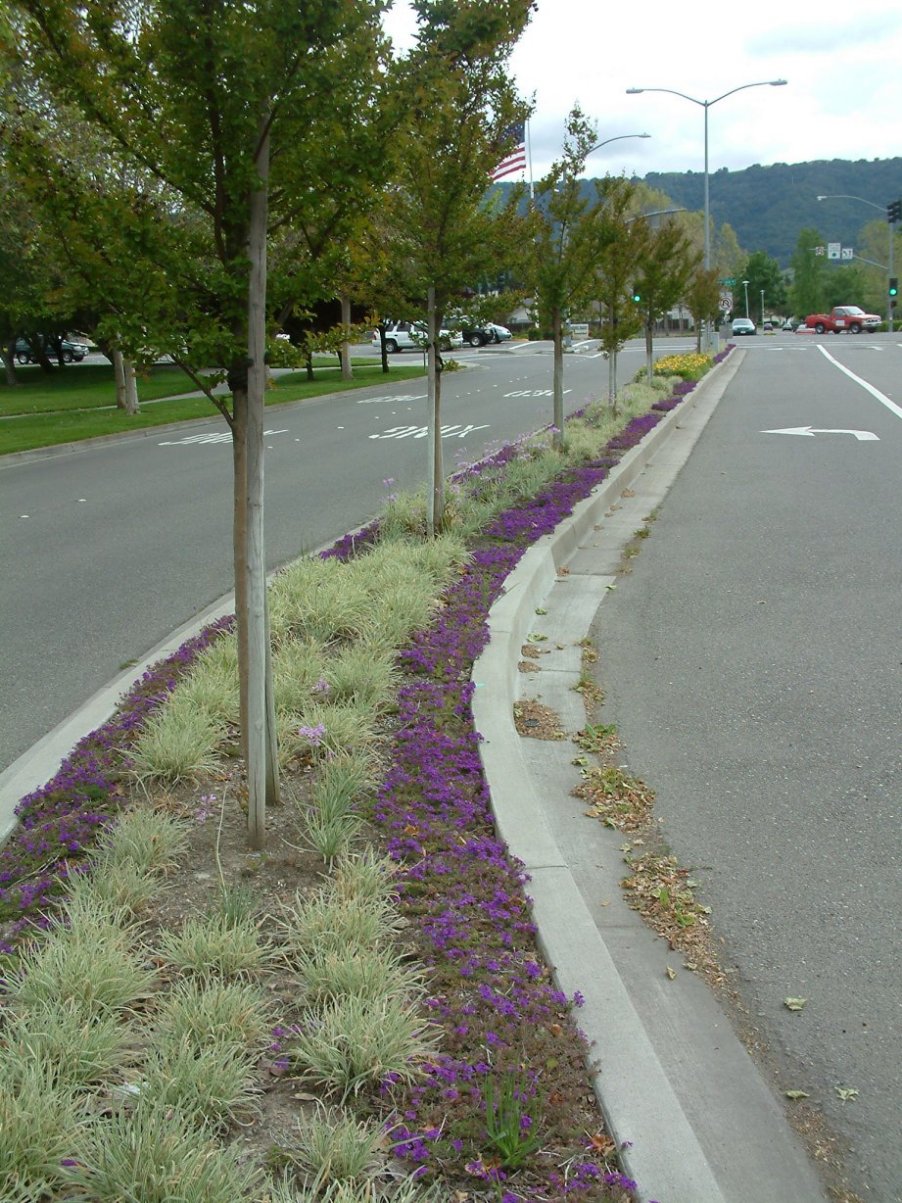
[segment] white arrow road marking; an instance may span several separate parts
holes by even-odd
[[[818,345],[818,350],[843,373],[860,385],[899,418],[902,418],[902,408],[868,382],[855,374],[833,357],[822,345]]]
[[[760,432],[812,437],[817,434],[846,434],[854,436],[859,441],[879,441],[879,437],[875,433],[868,431],[845,429],[823,429],[807,427],[801,427],[766,430]]]

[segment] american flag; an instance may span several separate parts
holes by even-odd
[[[507,154],[502,159],[491,174],[491,178],[493,182],[522,170],[526,168],[525,122],[520,121],[511,125],[502,133],[502,142],[510,147]]]

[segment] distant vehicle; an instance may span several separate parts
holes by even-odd
[[[812,314],[807,316],[805,325],[820,334],[826,332],[839,333],[846,332],[857,334],[863,331],[873,332],[882,321],[880,315],[865,313],[859,306],[835,306],[829,313]]]
[[[455,325],[460,325],[460,332],[465,343],[474,348],[484,346],[490,343],[499,343],[513,338],[511,332],[507,327],[491,322],[476,322],[466,317],[454,318]]]
[[[413,322],[405,321],[385,321],[381,328],[385,333],[385,343],[387,354],[401,353],[405,349],[425,350],[428,340],[428,333],[426,324],[420,321]],[[463,337],[459,331],[453,332],[443,329],[439,333],[440,346],[444,351],[463,345]],[[381,347],[380,329],[375,329],[370,344],[377,348]]]
[[[74,342],[67,339],[61,339],[58,353],[55,339],[45,338],[43,344],[47,357],[59,357],[64,363],[81,362],[89,352],[89,348],[86,344]],[[17,362],[22,365],[38,363],[38,356],[27,339],[21,338],[16,340],[15,353]]]
[[[757,331],[755,324],[751,319],[740,317],[733,319],[731,328],[733,336],[750,335],[755,335]]]

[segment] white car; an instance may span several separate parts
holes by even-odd
[[[512,339],[512,332],[505,326],[495,323],[486,323],[486,329],[490,331],[494,337],[494,341],[498,343]]]
[[[747,335],[755,335],[757,331],[755,324],[751,319],[743,317],[733,318],[731,330],[734,336]]]
[[[420,321],[414,322],[405,321],[391,322],[383,323],[386,350],[388,354],[399,353],[406,349],[425,350],[428,337],[426,324]],[[458,332],[451,332],[442,328],[439,335],[441,349],[449,350],[463,345],[463,336]],[[377,349],[381,347],[380,330],[375,329],[370,343]]]

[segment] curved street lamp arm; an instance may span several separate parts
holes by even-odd
[[[739,86],[728,91],[717,97],[712,100],[704,102],[708,107],[733,94],[739,91],[760,86],[785,86],[788,82],[784,79],[779,79],[775,80],[760,81]]]
[[[638,134],[619,135],[604,140],[585,152],[586,157],[610,143],[618,140],[630,138],[649,138],[652,136],[647,133],[636,133]]]
[[[676,95],[688,100],[701,106],[705,106],[707,102],[697,99],[686,94],[672,89],[664,88],[634,88],[625,89],[627,94],[637,94],[645,92],[663,92]]]
[[[882,212],[885,210],[885,206],[880,205],[861,197],[849,194],[831,194],[827,195],[817,195],[817,201],[832,199],[852,199],[861,202]]]

